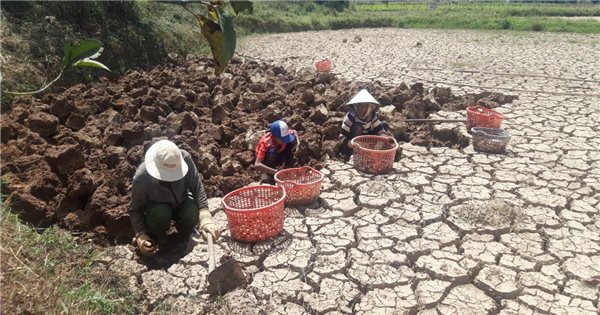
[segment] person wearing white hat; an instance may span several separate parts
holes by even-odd
[[[387,131],[387,123],[380,121],[377,115],[378,108],[380,104],[366,89],[363,89],[355,95],[346,105],[351,109],[345,116],[342,123],[340,133],[340,140],[339,153],[348,158],[352,153],[350,142],[354,137],[362,135],[384,135]]]
[[[283,120],[278,120],[270,124],[270,131],[263,135],[259,141],[255,150],[256,158],[254,168],[261,172],[261,183],[275,184],[274,174],[279,170],[275,169],[283,164],[287,168],[293,167],[297,162],[294,155],[299,139],[296,131],[288,128],[288,126]]]
[[[146,152],[144,160],[134,174],[131,195],[131,203],[129,211],[130,218],[136,237],[134,242],[144,256],[152,256],[159,252],[159,245],[164,239],[173,219],[179,235],[185,240],[198,224],[202,233],[206,238],[206,233],[211,233],[214,239],[219,238],[220,232],[209,212],[207,198],[201,181],[202,177],[198,172],[190,154],[184,150],[180,150],[175,143],[168,140],[160,140],[152,145]]]

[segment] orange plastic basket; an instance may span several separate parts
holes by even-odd
[[[493,110],[480,106],[474,106],[470,107],[467,107],[467,120],[466,127],[469,132],[473,127],[496,128],[500,128],[504,118],[503,114]]]
[[[317,72],[328,72],[331,70],[332,66],[332,61],[327,58],[316,62],[315,63],[314,65]]]
[[[354,167],[358,170],[372,174],[383,174],[389,172],[393,167],[394,159],[398,148],[398,144],[394,138],[390,137],[367,135],[359,136],[352,139],[351,143],[353,150]]]
[[[277,235],[283,230],[284,218],[284,202],[286,198],[286,193],[283,187],[267,185],[261,185],[241,188],[228,193],[222,200],[222,205],[228,221],[228,226],[232,237],[237,240],[245,242],[254,242],[267,239]]]
[[[304,205],[309,204],[316,200],[320,194],[321,184],[324,177],[322,173],[309,166],[304,166],[304,167],[285,169],[280,171],[275,174],[274,178],[277,185],[284,187],[287,195],[286,202],[289,205]]]

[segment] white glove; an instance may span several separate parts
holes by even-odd
[[[200,223],[200,231],[205,239],[207,238],[207,233],[210,233],[215,241],[220,237],[220,231],[213,219],[208,208],[200,209],[199,215]]]

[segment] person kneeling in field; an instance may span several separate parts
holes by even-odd
[[[283,164],[286,169],[295,166],[297,161],[294,155],[297,149],[299,139],[296,131],[289,129],[286,123],[280,119],[270,124],[270,131],[263,135],[259,141],[256,148],[256,158],[254,166],[257,170],[261,172],[261,183],[275,185],[274,175],[279,170],[275,169]]]
[[[377,114],[380,103],[364,88],[352,98],[346,105],[351,109],[345,116],[341,125],[339,146],[338,151],[341,156],[347,160],[352,154],[351,140],[357,136],[366,135],[375,135],[382,136],[387,135],[388,126],[386,121],[380,121]],[[397,160],[400,156],[397,152],[396,156]]]
[[[134,174],[131,195],[131,205],[129,212],[131,223],[136,234],[134,242],[144,256],[152,256],[159,252],[159,244],[164,243],[166,233],[171,225],[171,220],[174,220],[178,233],[182,240],[186,239],[198,224],[205,238],[209,232],[215,240],[219,237],[220,231],[213,220],[208,208],[207,198],[201,181],[201,177],[189,153],[184,150],[180,150],[174,143],[168,140],[160,140],[152,145],[145,154],[145,158]]]

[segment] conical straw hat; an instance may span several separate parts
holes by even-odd
[[[361,103],[368,103],[373,104],[380,105],[378,101],[365,89],[363,89],[355,95],[347,104],[348,105],[358,104]]]

